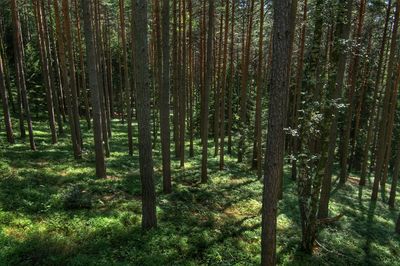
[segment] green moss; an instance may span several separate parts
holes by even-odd
[[[132,158],[126,154],[126,129],[117,120],[113,124],[113,138],[110,144],[112,152],[107,161],[108,179],[100,180],[95,177],[91,131],[84,131],[84,159],[77,161],[73,159],[69,137],[63,136],[58,144],[51,145],[46,123],[34,123],[39,151],[30,152],[28,146],[20,141],[11,147],[4,142],[5,135],[0,132],[0,265],[258,265],[260,261],[260,235],[262,184],[246,164],[237,164],[234,156],[226,156],[226,171],[218,171],[218,158],[211,157],[213,143],[210,143],[210,182],[200,185],[200,146],[197,139],[195,143],[195,157],[188,159],[185,169],[180,169],[178,161],[173,160],[173,193],[169,195],[162,194],[160,153],[155,153],[155,177],[157,188],[157,210],[159,222],[158,228],[146,233],[141,230],[141,206],[138,158],[136,153]],[[323,229],[317,238],[320,245],[312,258],[298,251],[301,232],[295,183],[285,176],[284,198],[279,204],[278,231],[278,261],[280,265],[400,265],[400,238],[393,234],[396,212],[391,212],[381,200],[376,205],[370,205],[369,199],[371,191],[368,185],[362,190],[352,183],[338,189],[334,184],[330,209],[332,217],[341,213],[345,215],[340,221]],[[65,203],[72,199],[90,201],[90,207],[66,208]],[[289,174],[289,167],[284,169]],[[74,187],[79,193],[74,194]]]

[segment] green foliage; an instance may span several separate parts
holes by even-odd
[[[83,160],[77,162],[73,159],[68,136],[62,137],[56,146],[49,145],[49,134],[45,122],[34,122],[39,150],[31,153],[26,144],[6,145],[4,133],[0,135],[0,265],[258,265],[260,260],[260,215],[262,187],[254,172],[247,170],[249,166],[237,164],[234,157],[227,157],[225,171],[218,171],[218,158],[210,157],[210,183],[200,185],[200,150],[195,149],[195,157],[188,161],[184,170],[178,169],[179,161],[173,161],[173,194],[162,195],[159,146],[155,147],[156,177],[158,195],[157,210],[159,221],[159,227],[145,234],[141,229],[141,204],[137,157],[126,156],[126,129],[115,120],[113,127],[112,154],[107,160],[109,178],[101,180],[95,178],[93,166],[93,153],[88,151],[92,142],[84,142],[85,151]],[[400,238],[392,234],[396,213],[389,211],[384,203],[378,202],[375,207],[369,205],[370,188],[359,190],[355,182],[340,188],[334,187],[331,206],[331,216],[343,213],[344,217],[338,222],[322,230],[318,240],[320,246],[312,258],[298,251],[300,236],[300,222],[295,184],[286,177],[284,189],[284,200],[279,203],[278,230],[278,256],[280,265],[399,265]],[[85,132],[84,141],[92,141],[91,132]],[[210,142],[210,154],[213,146]],[[195,147],[200,147],[197,141]]]

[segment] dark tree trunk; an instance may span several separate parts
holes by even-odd
[[[14,144],[15,141],[13,132],[11,119],[10,116],[8,98],[8,94],[6,89],[5,80],[4,68],[2,55],[0,52],[0,94],[2,102],[3,111],[3,115],[4,119],[7,138],[7,140],[10,144]]]
[[[376,201],[378,193],[379,185],[381,181],[382,173],[384,165],[384,161],[387,147],[386,142],[388,138],[389,132],[388,127],[388,116],[390,108],[390,100],[396,71],[395,70],[395,63],[397,44],[397,36],[399,21],[399,11],[400,7],[398,1],[396,1],[396,6],[395,15],[392,33],[392,38],[390,52],[390,56],[387,69],[387,75],[384,96],[383,101],[382,114],[379,125],[378,142],[376,153],[376,157],[375,174],[372,193],[371,198],[372,201]]]
[[[169,27],[170,11],[169,0],[163,0],[162,5],[162,66],[162,81],[160,84],[160,123],[161,143],[162,155],[163,177],[163,192],[168,193],[172,192],[171,175],[170,148],[170,124],[169,122],[170,112],[170,62]]]
[[[96,48],[94,43],[93,24],[93,18],[91,9],[89,1],[85,0],[82,0],[83,13],[84,25],[84,31],[86,46],[87,61],[88,67],[89,86],[93,110],[93,128],[95,148],[96,164],[96,176],[99,178],[106,178],[106,170],[103,145],[102,126],[99,90],[96,65]]]
[[[34,138],[28,96],[26,85],[24,63],[24,50],[23,45],[21,28],[18,10],[17,1],[15,0],[11,0],[12,21],[14,34],[13,33],[14,41],[15,62],[16,68],[16,72],[17,86],[20,93],[20,98],[21,110],[20,114],[22,118],[24,115],[27,122],[29,134],[30,147],[32,150],[36,150],[36,146]],[[25,136],[25,130],[23,124],[23,119],[20,120],[21,136]]]
[[[337,16],[336,35],[334,42],[335,42],[332,53],[332,63],[335,73],[332,77],[329,84],[333,89],[331,95],[328,97],[334,101],[338,101],[341,96],[348,53],[346,48],[342,45],[349,39],[351,24],[350,25],[352,10],[352,0],[343,0],[340,5],[342,7],[339,11]],[[338,110],[335,105],[330,112],[332,113],[327,116],[331,117],[329,122],[328,139],[327,157],[322,181],[321,192],[318,215],[319,218],[324,218],[328,217],[329,205],[333,168],[338,130]],[[342,17],[347,17],[347,19],[343,21]]]
[[[203,107],[203,111],[201,119],[202,137],[202,158],[201,177],[201,181],[204,183],[208,181],[208,176],[207,172],[208,164],[208,137],[209,117],[208,119],[209,111],[209,95],[212,79],[212,73],[213,59],[212,55],[214,34],[214,12],[215,8],[214,4],[214,0],[208,0],[209,7],[208,14],[208,27],[206,57],[206,66],[205,81],[202,102]]]
[[[273,36],[272,64],[271,73],[269,84],[269,105],[268,130],[266,151],[263,194],[261,247],[262,245],[261,262],[262,265],[276,265],[276,232],[277,210],[279,175],[282,174],[284,147],[284,127],[286,110],[285,109],[289,85],[289,67],[288,67],[290,51],[290,22],[291,0],[273,0],[274,17]]]
[[[153,165],[150,122],[151,117],[150,112],[150,90],[148,74],[148,51],[147,28],[147,0],[133,0],[133,10],[135,45],[135,61],[134,63],[135,67],[137,107],[137,114],[139,133],[139,159],[142,190],[142,227],[146,230],[157,226],[156,209],[156,200],[155,187],[153,177]]]

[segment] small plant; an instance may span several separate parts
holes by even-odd
[[[64,197],[64,208],[68,210],[85,209],[90,209],[92,206],[92,202],[90,193],[79,186],[75,185],[68,189]]]

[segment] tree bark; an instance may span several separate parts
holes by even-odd
[[[156,209],[156,200],[155,187],[153,177],[153,165],[150,122],[151,117],[150,112],[150,91],[148,73],[148,59],[147,20],[147,0],[133,0],[133,12],[135,44],[135,68],[137,105],[137,114],[139,133],[139,159],[142,190],[142,225],[143,229],[147,230],[157,226]]]
[[[87,61],[88,67],[89,86],[93,110],[93,128],[95,148],[96,166],[96,176],[99,178],[106,178],[106,168],[105,164],[103,143],[102,128],[101,112],[100,103],[99,90],[96,65],[96,58],[93,29],[93,18],[90,3],[86,0],[82,0],[83,13],[84,25],[84,31],[86,46]]]
[[[284,149],[284,127],[286,110],[285,109],[289,85],[289,69],[288,65],[290,53],[290,20],[291,0],[273,0],[274,17],[273,36],[273,52],[271,74],[269,84],[269,105],[268,128],[267,142],[265,162],[263,197],[262,220],[262,234],[261,244],[262,248],[261,259],[261,265],[276,265],[276,228],[279,175],[282,173]]]
[[[388,116],[390,108],[390,99],[392,91],[394,80],[395,68],[394,64],[395,64],[397,41],[397,36],[399,21],[399,10],[400,6],[398,1],[396,1],[396,6],[394,22],[392,32],[392,38],[390,52],[390,56],[387,69],[387,75],[384,95],[383,104],[382,114],[379,125],[378,142],[376,153],[375,175],[374,179],[373,188],[371,196],[371,201],[376,201],[377,199],[379,184],[381,180],[384,162],[384,158],[387,146],[385,144],[387,140],[388,136]]]
[[[32,150],[36,150],[36,146],[34,137],[28,97],[26,85],[24,65],[24,52],[21,28],[18,10],[17,1],[15,0],[11,0],[11,4],[12,20],[14,35],[13,33],[14,41],[14,45],[16,72],[17,85],[19,89],[20,93],[21,110],[24,111],[20,113],[26,118],[29,134],[30,147]],[[22,125],[21,129],[21,133],[26,131],[22,130],[23,126]],[[23,123],[23,119],[21,122]]]
[[[163,178],[163,189],[164,193],[169,193],[172,191],[171,176],[170,147],[170,103],[170,48],[169,41],[170,37],[169,32],[170,6],[169,0],[163,0],[162,5],[162,56],[161,60],[162,66],[162,81],[160,84],[160,124],[161,142],[162,156]]]
[[[4,67],[3,62],[2,53],[0,53],[0,94],[2,102],[3,114],[6,132],[7,137],[7,141],[11,144],[14,144],[15,142],[10,114],[9,107],[8,98],[8,94],[6,89],[5,80]]]
[[[202,156],[201,179],[202,183],[206,183],[208,180],[207,167],[208,169],[208,137],[209,117],[208,119],[209,111],[209,93],[211,85],[212,79],[212,72],[213,60],[212,53],[213,49],[214,29],[214,12],[215,8],[214,4],[214,0],[208,0],[209,7],[208,12],[208,27],[206,57],[206,66],[205,81],[202,101],[203,107],[203,113],[201,118],[202,138]]]

